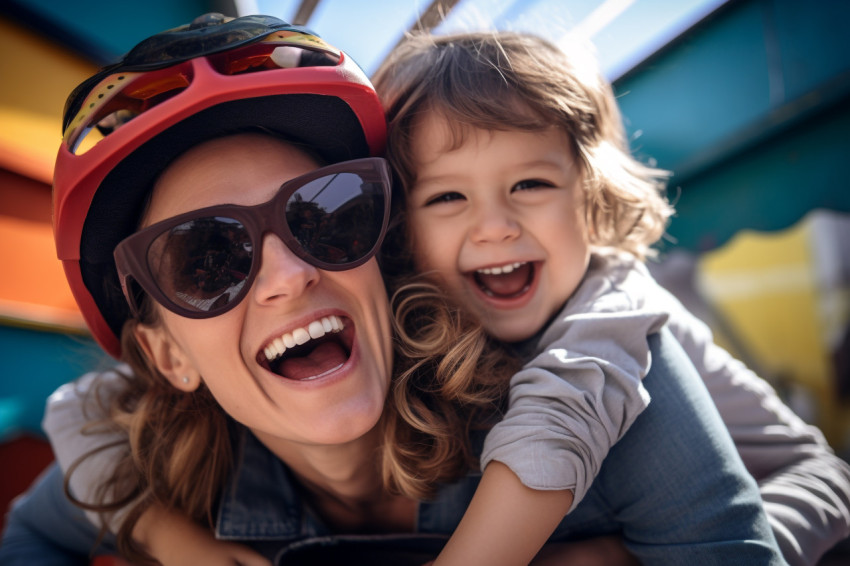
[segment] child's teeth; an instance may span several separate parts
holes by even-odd
[[[304,344],[313,339],[319,338],[330,332],[337,332],[342,330],[344,326],[341,320],[335,314],[312,322],[305,328],[298,328],[277,338],[264,348],[264,354],[269,361],[273,360],[279,357],[289,348]]]
[[[516,263],[509,264],[502,266],[490,268],[486,268],[478,270],[478,274],[479,273],[486,275],[498,275],[503,274],[510,273],[514,270],[522,266],[525,262],[514,262]]]

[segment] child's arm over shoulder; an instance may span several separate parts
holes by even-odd
[[[533,357],[511,379],[508,411],[487,436],[482,454],[482,468],[494,460],[505,463],[528,488],[543,490],[574,490],[573,508],[584,497],[610,448],[622,437],[649,402],[649,395],[641,383],[652,362],[647,337],[656,332],[666,323],[667,313],[646,308],[642,287],[645,276],[627,264],[613,269],[603,259],[594,259],[582,283],[561,311],[542,333]]]
[[[666,313],[645,309],[641,288],[643,274],[617,264],[616,269],[601,259],[591,264],[583,283],[542,334],[534,355],[511,380],[508,411],[487,435],[482,456],[483,478],[462,521],[436,564],[526,564],[534,557],[563,518],[584,497],[610,448],[622,437],[649,402],[649,396],[641,383],[650,366],[650,351],[647,337],[665,325]]]
[[[459,526],[436,561],[435,566],[453,565],[474,566],[503,566],[528,564],[535,556],[572,505],[572,492],[568,490],[540,491],[525,487],[508,467],[495,460],[488,465],[472,500]]]
[[[69,479],[69,487],[73,496],[82,502],[94,502],[97,495],[97,488],[113,473],[114,465],[129,449],[127,436],[116,429],[92,424],[108,418],[107,408],[110,397],[122,390],[125,377],[120,372],[130,372],[126,366],[117,366],[111,371],[87,373],[75,381],[60,386],[48,399],[42,424],[60,468],[65,474],[83,455],[92,454],[77,465]],[[93,524],[101,527],[101,519],[97,513],[86,511],[86,515]],[[91,427],[95,428],[87,432],[83,432]]]
[[[124,388],[123,382],[131,371],[125,366],[119,366],[111,371],[86,374],[74,382],[62,385],[48,400],[43,425],[53,448],[58,463],[65,474],[84,454],[93,453],[78,464],[69,480],[71,492],[78,499],[85,502],[95,501],[98,486],[112,473],[114,465],[129,449],[127,436],[113,428],[100,427],[94,423],[106,418],[110,399]],[[188,564],[267,566],[270,562],[244,545],[216,540],[211,532],[193,523],[189,518],[154,505],[143,512],[133,531],[133,539],[165,566]],[[110,520],[108,526],[112,532],[116,532],[124,516],[119,510]],[[97,513],[86,511],[87,518],[96,526],[101,527],[101,518]],[[93,425],[94,429],[88,433],[81,432]]]

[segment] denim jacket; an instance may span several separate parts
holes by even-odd
[[[312,537],[332,536],[331,532],[301,499],[295,480],[286,465],[248,431],[242,428],[237,441],[241,454],[238,459],[241,463],[220,499],[215,532],[218,539],[248,541],[294,541]],[[415,526],[416,533],[449,535],[458,524],[480,480],[480,473],[471,473],[455,483],[443,486],[432,500],[419,502]]]

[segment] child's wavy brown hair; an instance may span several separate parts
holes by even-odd
[[[452,130],[447,150],[460,145],[469,129],[539,131],[555,126],[565,131],[582,166],[585,186],[586,211],[591,245],[619,248],[643,259],[654,251],[649,247],[661,238],[673,210],[664,193],[668,172],[641,164],[630,153],[618,107],[610,84],[600,73],[594,57],[585,48],[568,52],[537,36],[510,32],[476,32],[443,36],[413,35],[397,48],[374,78],[375,85],[385,107],[389,124],[388,155],[406,193],[417,181],[412,145],[418,119],[432,112],[444,118]]]

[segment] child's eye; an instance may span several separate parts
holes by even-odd
[[[446,192],[448,193],[443,193],[429,199],[425,202],[425,206],[429,206],[437,204],[446,203],[458,200],[462,200],[465,198],[460,193],[454,192]]]
[[[512,191],[520,191],[551,188],[555,186],[551,183],[537,179],[531,179],[527,180],[524,180],[517,183],[512,187]]]

